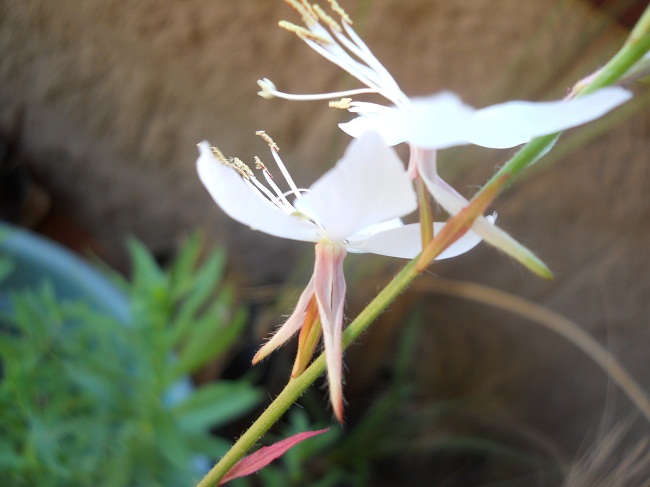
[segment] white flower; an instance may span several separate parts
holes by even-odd
[[[499,149],[510,148],[528,142],[534,137],[551,134],[591,121],[600,117],[631,98],[631,93],[621,87],[608,87],[580,98],[547,102],[512,101],[477,110],[466,104],[456,95],[450,92],[442,92],[426,98],[415,98],[399,106],[389,107],[363,102],[351,102],[349,111],[360,114],[357,118],[339,125],[349,135],[357,137],[366,130],[373,130],[381,133],[387,143],[393,145],[402,142],[429,149],[442,149],[454,146],[470,144]]]
[[[299,189],[293,181],[277,153],[277,147],[266,134],[262,134],[270,145],[272,154],[290,188],[286,193],[278,187],[266,167],[256,158],[257,164],[270,187],[263,185],[255,176],[252,170],[238,159],[229,159],[206,142],[201,142],[197,167],[200,178],[217,204],[232,218],[252,228],[275,236],[317,243],[314,275],[300,297],[295,311],[259,351],[253,361],[259,361],[285,342],[304,326],[317,326],[308,308],[315,298],[321,323],[327,361],[331,400],[337,417],[342,420],[341,336],[346,285],[343,273],[343,261],[347,252],[370,253],[412,259],[422,250],[419,224],[403,225],[399,218],[416,210],[417,202],[412,183],[396,153],[375,132],[366,132],[351,143],[342,159],[307,190]],[[464,253],[479,243],[480,237],[469,231],[437,258],[448,258]],[[439,232],[445,224],[436,223],[434,231]],[[303,351],[298,348],[299,359]]]
[[[369,130],[380,133],[387,144],[409,143],[411,151],[409,173],[413,178],[419,172],[423,177],[431,194],[448,213],[455,216],[468,202],[437,175],[435,163],[435,150],[468,144],[473,144],[491,148],[509,148],[528,142],[534,137],[552,134],[594,120],[630,99],[632,94],[621,87],[607,87],[583,97],[547,102],[510,101],[478,110],[464,103],[456,94],[446,91],[427,97],[409,98],[351,27],[352,21],[334,0],[330,0],[331,7],[340,17],[340,23],[335,21],[316,6],[304,1],[287,0],[302,16],[305,28],[286,22],[279,23],[282,27],[297,34],[308,46],[359,80],[366,88],[334,93],[297,95],[280,92],[269,79],[257,81],[262,90],[259,94],[265,98],[277,97],[295,100],[340,98],[365,93],[378,93],[391,102],[390,106],[344,98],[329,105],[347,110],[358,115],[354,120],[338,125],[349,135],[357,137]],[[533,261],[541,265],[530,268],[548,277],[547,268],[528,250],[484,218],[479,218],[471,228],[484,239],[528,266]]]
[[[317,5],[287,0],[301,14],[305,28],[286,22],[279,23],[282,27],[295,33],[312,49],[359,80],[366,88],[333,93],[306,95],[296,95],[280,92],[269,79],[259,80],[260,95],[267,98],[278,97],[295,100],[340,98],[365,93],[378,93],[391,102],[392,107],[374,103],[353,101],[347,98],[332,105],[357,113],[358,117],[339,126],[355,138],[368,129],[379,132],[390,146],[405,141],[415,146],[430,149],[442,149],[458,145],[473,144],[491,148],[510,148],[527,142],[534,137],[551,134],[595,120],[632,97],[631,92],[619,87],[607,87],[583,97],[547,102],[510,101],[478,110],[464,103],[456,94],[446,91],[428,97],[410,98],[404,94],[397,83],[352,28],[350,19],[334,0],[330,0],[333,10],[342,17],[340,24],[327,15]]]

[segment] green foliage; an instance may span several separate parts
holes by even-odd
[[[262,394],[247,381],[220,381],[193,391],[185,375],[231,349],[244,328],[244,312],[234,309],[232,291],[222,283],[225,255],[220,249],[201,259],[202,240],[193,236],[167,271],[160,267],[143,245],[133,240],[128,243],[133,262],[132,280],[115,277],[131,302],[131,323],[123,324],[81,302],[59,302],[52,285],[12,295],[10,310],[0,315],[0,359],[3,373],[0,383],[0,485],[23,486],[145,486],[190,485],[200,474],[196,465],[199,460],[222,455],[231,445],[208,432],[237,418],[259,404]],[[0,275],[7,275],[12,267],[3,260],[0,264]]]

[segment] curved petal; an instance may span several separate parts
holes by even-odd
[[[314,275],[314,288],[321,319],[331,403],[335,414],[339,422],[343,422],[342,367],[342,346],[341,341],[346,284],[343,272],[343,262],[346,255],[345,246],[339,245],[316,243],[316,259]]]
[[[407,128],[409,142],[420,147],[442,149],[458,145],[466,144],[466,127],[475,111],[471,106],[464,104],[458,96],[451,92],[444,91],[435,95],[423,98],[413,98],[411,105],[400,109],[404,123]]]
[[[295,202],[296,208],[316,221],[326,230],[326,238],[333,242],[343,242],[346,238],[371,225],[408,214],[417,209],[417,200],[411,181],[395,151],[384,143],[379,135],[373,132],[366,132],[358,139],[352,141],[343,158],[311,187],[309,192]]]
[[[346,246],[349,251],[355,253],[371,253],[393,257],[410,259],[415,257],[422,251],[421,240],[421,230],[419,224],[409,224],[372,235],[366,239],[353,241]],[[446,259],[460,255],[470,250],[481,242],[481,237],[472,231],[468,231],[438,256],[436,260]],[[434,226],[434,235],[442,230],[444,223],[436,222]]]
[[[349,135],[355,138],[359,138],[364,133],[368,131],[373,131],[379,133],[386,144],[390,146],[393,146],[406,141],[409,139],[409,134],[401,113],[394,107],[390,112],[376,113],[371,114],[367,113],[362,113],[356,118],[348,122],[339,124],[340,128]]]
[[[468,124],[466,139],[470,143],[491,148],[509,148],[526,142],[535,137],[555,133],[597,119],[611,110],[629,100],[632,96],[631,92],[619,87],[608,87],[585,96],[565,101],[539,102],[512,101],[492,106],[476,111]]]
[[[495,219],[491,217],[479,216],[472,226],[472,230],[488,243],[508,254],[529,269],[544,278],[551,278],[553,274],[549,268],[530,250],[518,242],[507,233],[494,224]],[[423,165],[418,167],[426,186],[434,198],[450,215],[457,215],[469,202],[452,187],[441,178],[427,165]]]
[[[235,220],[254,229],[279,237],[297,240],[314,242],[318,239],[317,228],[313,223],[295,216],[289,215],[278,208],[247,185],[235,170],[225,166],[215,159],[212,154],[210,144],[204,141],[199,144],[200,155],[197,161],[197,170],[200,178],[214,200],[223,211]]]
[[[257,352],[252,361],[253,366],[263,359],[291,338],[302,327],[306,312],[307,307],[315,292],[314,282],[315,278],[313,274],[312,277],[299,298],[295,309],[285,323],[278,328],[272,336]]]
[[[403,226],[403,221],[399,218],[396,218],[372,225],[371,225],[359,231],[346,240],[362,240],[367,238],[374,234],[398,227]]]

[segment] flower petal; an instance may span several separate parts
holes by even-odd
[[[371,253],[393,257],[412,259],[422,251],[421,240],[421,229],[419,224],[409,224],[372,235],[365,239],[352,241],[346,246],[349,251],[355,253]],[[436,260],[454,257],[469,251],[481,241],[481,237],[472,231],[468,231],[460,238],[438,256]],[[434,225],[434,234],[440,232],[445,224],[437,221]]]
[[[341,245],[316,243],[316,259],[314,275],[315,293],[321,317],[322,329],[326,359],[330,398],[334,413],[339,422],[343,422],[342,367],[342,346],[341,341],[346,284],[343,272],[343,263],[346,253],[345,247]]]
[[[355,138],[359,138],[364,132],[371,131],[379,133],[386,144],[392,146],[409,140],[409,133],[406,126],[403,122],[403,116],[397,108],[381,107],[387,109],[380,112],[372,113],[361,111],[358,117],[348,122],[339,124],[340,128],[349,135]]]
[[[416,194],[402,162],[394,151],[384,143],[379,135],[373,132],[366,132],[358,139],[352,141],[343,158],[311,187],[309,192],[295,202],[296,207],[302,212],[320,223],[326,231],[325,237],[333,242],[341,242],[358,231],[371,225],[405,215],[415,210],[417,206]]]
[[[488,243],[496,247],[509,255],[529,269],[544,278],[550,278],[554,275],[549,268],[532,252],[494,224],[494,218],[479,216],[472,226],[472,230]],[[469,202],[452,187],[435,173],[435,169],[431,164],[422,163],[417,167],[428,189],[434,198],[450,215],[457,215]]]
[[[465,104],[455,93],[444,91],[428,97],[412,99],[411,105],[400,109],[401,115],[401,121],[408,130],[408,142],[419,147],[442,149],[458,145],[466,145],[466,127],[475,111],[473,107]]]
[[[280,326],[270,339],[261,347],[255,355],[252,361],[253,365],[259,362],[291,338],[302,326],[307,312],[307,308],[315,292],[315,275],[312,275],[311,279],[302,293],[293,312],[284,324]]]
[[[212,154],[210,144],[204,141],[199,144],[200,155],[197,161],[197,170],[200,178],[214,200],[224,212],[237,221],[254,229],[279,237],[304,241],[314,241],[318,240],[317,227],[308,221],[285,213],[259,194],[250,188],[246,184],[236,171],[225,166],[215,159]]]
[[[394,218],[383,222],[371,225],[359,231],[346,240],[359,240],[364,239],[378,233],[394,228],[398,227],[403,226],[403,221],[399,218]]]
[[[631,92],[619,87],[607,87],[585,96],[573,99],[548,102],[536,102],[512,101],[492,106],[476,111],[468,124],[466,138],[469,143],[491,148],[508,148],[525,143],[535,137],[555,133],[597,119],[611,110],[629,100],[632,96]]]

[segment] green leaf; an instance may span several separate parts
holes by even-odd
[[[188,289],[193,285],[195,278],[194,274],[196,266],[199,261],[201,252],[203,245],[203,239],[200,233],[196,232],[189,236],[174,259],[173,263],[171,264],[170,271],[172,286],[175,290],[174,297],[177,298],[186,294]]]
[[[193,331],[181,350],[174,371],[169,380],[173,381],[182,376],[190,373],[230,349],[233,344],[241,335],[246,323],[246,313],[243,309],[239,310],[225,323],[218,318],[224,313],[218,302],[208,310],[203,317],[194,324]]]
[[[183,431],[193,433],[220,426],[241,416],[261,402],[262,393],[245,382],[230,382],[222,381],[201,387],[190,397],[176,406],[172,410],[178,421]]]
[[[219,300],[224,304],[231,305],[232,299],[231,293],[222,291],[218,297],[216,295],[217,286],[219,285],[223,273],[225,258],[225,253],[218,248],[207,260],[197,275],[194,276],[192,287],[189,289],[187,298],[182,302],[174,320],[173,343],[175,344],[182,340],[189,334],[195,334],[196,330],[193,324],[199,311],[205,306],[210,298]]]
[[[0,283],[5,279],[12,273],[15,266],[13,261],[9,258],[0,255]]]
[[[188,436],[188,441],[193,450],[193,451],[202,453],[212,458],[219,458],[226,454],[229,449],[231,448],[232,444],[231,442],[219,437],[207,434],[200,434],[202,435]]]
[[[135,287],[143,286],[148,287],[155,283],[161,283],[166,281],[166,277],[151,253],[141,242],[134,238],[127,239],[127,246],[131,256],[133,268],[133,275],[132,280]]]

